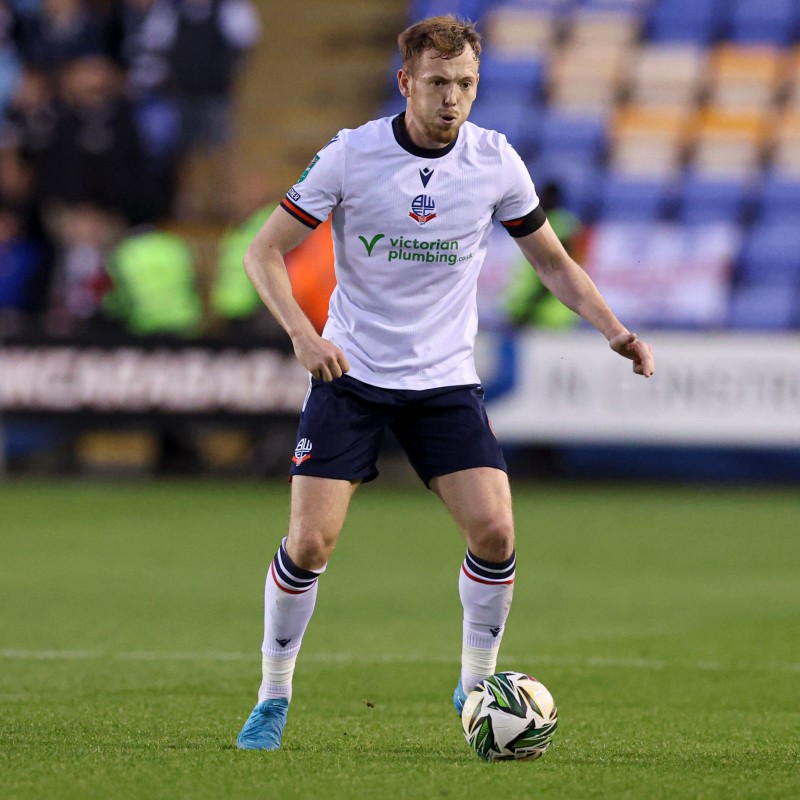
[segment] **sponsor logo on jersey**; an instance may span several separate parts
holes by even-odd
[[[287,193],[290,199],[296,202],[296,201],[300,200],[301,196],[299,192],[297,192],[294,188],[290,188]]]
[[[419,169],[419,173],[423,188],[427,187],[428,183],[433,175],[434,171],[433,169],[426,167]]]
[[[371,256],[374,247],[377,242],[381,239],[385,237],[386,234],[380,233],[372,237],[372,239],[368,242],[364,236],[359,235],[358,237],[366,249],[368,256]]]
[[[298,184],[304,181],[307,176],[311,170],[316,164],[319,160],[319,155],[315,155],[310,162],[299,178],[297,182]]]
[[[292,461],[297,466],[298,466],[305,461],[311,458],[312,442],[306,438],[302,438],[297,444]]]
[[[378,242],[385,239],[389,247],[388,251],[378,251],[387,253],[387,262],[398,261],[409,261],[427,263],[445,263],[451,265],[469,260],[473,257],[473,253],[459,255],[460,244],[458,240],[446,240],[438,239],[430,240],[402,237],[388,237],[383,233],[376,234],[370,239],[362,235],[357,236],[365,248],[368,256],[372,256]]]
[[[436,218],[435,208],[436,208],[434,200],[429,195],[420,194],[412,200],[409,216],[413,219],[421,226]]]

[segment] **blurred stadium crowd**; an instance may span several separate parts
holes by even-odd
[[[229,221],[234,213],[230,207],[202,208],[190,179],[197,163],[211,164],[212,199],[227,201],[222,187],[229,181],[234,83],[243,53],[260,38],[261,22],[250,0],[0,0],[0,336],[35,330],[57,335],[91,333],[115,325],[132,333],[195,333],[200,329],[201,307],[195,284],[194,254],[180,233],[166,228],[169,222],[198,219]],[[249,198],[251,213],[261,198]]]
[[[586,266],[626,320],[659,326],[748,329],[800,328],[800,65],[800,3],[791,0],[424,0],[412,4],[412,18],[451,11],[479,20],[484,39],[479,95],[471,119],[478,124],[503,131],[528,164],[537,186],[557,183],[565,209],[592,226],[593,234],[585,255]],[[649,317],[622,295],[640,292],[647,268],[658,287]],[[675,275],[691,292],[669,285],[669,262]],[[611,268],[610,259],[622,263],[630,261],[625,275]],[[676,301],[658,308],[665,289]]]

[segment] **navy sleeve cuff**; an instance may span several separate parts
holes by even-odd
[[[519,238],[526,236],[534,232],[543,226],[547,219],[545,214],[540,205],[523,217],[516,219],[500,222],[512,237]]]

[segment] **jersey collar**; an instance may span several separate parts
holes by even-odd
[[[439,158],[451,152],[458,140],[458,136],[451,142],[442,148],[434,148],[430,149],[421,147],[415,144],[408,133],[405,123],[405,113],[401,113],[392,120],[392,127],[395,138],[397,142],[401,147],[412,155],[424,158]]]

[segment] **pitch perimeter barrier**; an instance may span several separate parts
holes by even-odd
[[[18,341],[0,346],[0,412],[8,418],[35,416],[142,416],[167,415],[254,418],[270,415],[297,414],[308,386],[308,375],[292,355],[271,346],[256,344],[229,345],[212,342],[165,341],[144,343],[140,340],[103,345],[74,341],[59,340],[30,342]]]
[[[655,348],[656,374],[648,380],[632,374],[630,365],[604,346],[603,339],[593,332],[547,333],[532,330],[501,341],[489,334],[481,338],[479,373],[490,377],[502,346],[505,350],[503,376],[494,375],[498,391],[490,392],[491,381],[487,382],[488,413],[500,441],[517,444],[619,444],[684,446],[800,448],[800,334],[775,335],[719,333],[638,332]]]
[[[500,441],[518,444],[638,444],[800,448],[800,336],[654,332],[641,334],[655,346],[657,374],[648,381],[631,373],[629,365],[605,347],[602,338],[592,332],[555,333],[530,331],[503,338],[501,360],[499,337],[489,333],[479,336],[478,369],[486,382],[489,414]],[[143,342],[136,340],[105,344],[63,340],[8,342],[0,348],[0,411],[7,419],[41,417],[88,419],[172,416],[225,418],[246,423],[271,415],[297,417],[308,385],[308,375],[291,353],[260,343],[228,345],[217,342]]]

